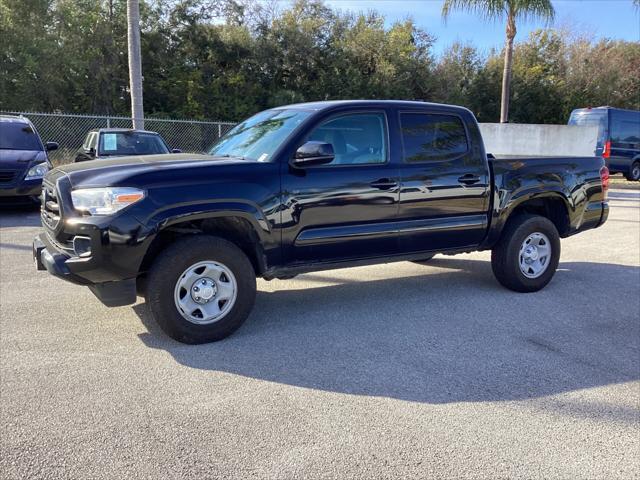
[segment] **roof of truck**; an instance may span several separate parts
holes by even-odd
[[[466,110],[466,108],[459,106],[434,103],[420,101],[398,100],[377,100],[336,100],[301,103],[280,106],[276,109],[297,109],[319,111],[335,107],[344,106],[368,106],[366,107],[377,106],[382,108],[388,106],[409,108],[422,107],[420,108],[431,107]]]

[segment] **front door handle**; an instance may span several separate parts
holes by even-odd
[[[388,178],[384,178],[375,181],[371,183],[370,184],[371,187],[383,190],[388,190],[394,188],[398,186],[398,183]]]
[[[470,185],[477,183],[480,181],[480,177],[476,175],[472,174],[466,174],[458,178],[458,182],[463,184]]]

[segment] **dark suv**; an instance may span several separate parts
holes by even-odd
[[[598,141],[595,154],[605,158],[611,173],[623,173],[628,180],[635,181],[640,181],[640,111],[625,110],[605,106],[605,107],[575,109],[571,114],[568,125],[597,125],[599,129]]]
[[[20,116],[2,116],[0,118],[0,200],[5,201],[22,201],[38,197],[41,192],[42,179],[51,166],[46,152],[58,149],[58,144],[54,142],[43,144],[34,126],[27,118]]]
[[[78,151],[74,161],[77,162],[121,156],[131,156],[176,153],[181,153],[179,149],[170,150],[163,138],[156,132],[141,130],[110,128],[91,130],[87,135],[82,146]]]

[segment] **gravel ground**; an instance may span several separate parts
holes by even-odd
[[[560,269],[547,289],[534,294],[515,294],[500,287],[492,277],[488,253],[436,258],[427,266],[401,263],[307,274],[288,281],[260,281],[255,311],[242,329],[222,343],[188,347],[170,340],[149,320],[144,304],[107,310],[88,291],[34,270],[29,242],[39,229],[37,212],[0,212],[0,367],[0,478],[501,478],[640,479],[640,191],[611,191],[612,214],[604,227],[564,240]]]

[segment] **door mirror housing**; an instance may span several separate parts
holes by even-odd
[[[58,149],[59,148],[59,144],[56,142],[46,142],[45,145],[45,150],[48,151],[53,151]]]
[[[318,141],[308,141],[299,147],[295,153],[294,157],[291,162],[293,166],[301,168],[308,166],[327,164],[332,162],[335,158],[334,150],[332,144]]]
[[[90,147],[87,152],[88,156],[92,157],[96,157],[96,151],[94,147]]]

